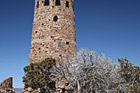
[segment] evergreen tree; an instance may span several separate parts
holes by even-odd
[[[46,91],[50,92],[49,91],[50,89],[54,89],[55,87],[55,82],[52,81],[49,76],[50,74],[50,70],[55,64],[55,60],[51,58],[46,58],[45,60],[40,63],[35,63],[28,66],[24,67],[25,76],[23,76],[23,83],[25,84],[25,88],[31,87],[32,89],[36,89],[40,88],[42,92],[42,93]]]

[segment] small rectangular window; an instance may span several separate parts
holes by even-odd
[[[58,47],[61,47],[61,41],[58,41]]]
[[[39,8],[39,1],[37,1],[37,8]]]
[[[45,0],[45,1],[44,5],[47,6],[49,5],[49,0]]]
[[[66,7],[70,8],[69,7],[69,1],[66,1]]]
[[[56,0],[55,5],[58,6],[56,5],[61,5],[60,2],[60,0]]]

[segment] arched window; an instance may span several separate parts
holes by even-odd
[[[53,21],[56,22],[57,22],[58,18],[57,16],[54,16]]]
[[[70,1],[66,0],[66,7],[70,8],[69,7],[69,2]]]
[[[61,5],[60,2],[60,0],[56,0],[55,5],[58,6],[56,5]]]
[[[45,1],[44,5],[47,6],[49,5],[49,0],[45,0]]]
[[[37,2],[37,8],[39,8],[39,0]]]
[[[66,45],[69,45],[69,42],[66,42]]]

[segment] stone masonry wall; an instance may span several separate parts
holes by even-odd
[[[29,62],[30,64],[40,62],[46,58],[50,57],[53,58],[58,59],[62,59],[62,61],[67,61],[70,57],[74,57],[75,56],[77,51],[76,46],[75,27],[74,9],[73,6],[73,0],[60,0],[60,5],[56,5],[56,0],[49,0],[49,5],[44,5],[45,1],[46,0],[35,0],[35,6],[34,17],[32,35],[31,47],[30,49]]]

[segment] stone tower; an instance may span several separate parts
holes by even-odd
[[[75,56],[77,51],[76,48],[76,43],[75,28],[75,24],[74,9],[74,5],[73,0],[35,0],[34,20],[33,23],[32,38],[29,59],[29,64],[36,63],[40,62],[46,58],[52,58],[56,59],[56,60],[60,58],[64,61],[65,61],[71,57]]]

